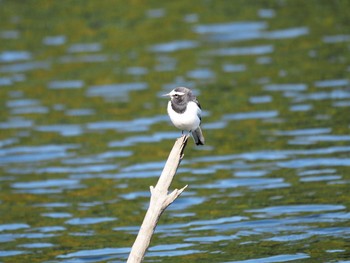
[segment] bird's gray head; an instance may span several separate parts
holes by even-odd
[[[177,87],[169,93],[164,95],[165,96],[169,96],[172,102],[177,105],[182,105],[187,104],[187,102],[191,100],[194,97],[191,90],[185,87]]]

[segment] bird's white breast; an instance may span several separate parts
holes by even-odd
[[[184,113],[178,113],[173,110],[171,104],[170,100],[167,107],[167,109],[168,113],[171,120],[175,127],[179,128],[179,129],[188,131],[192,131],[196,130],[199,126],[200,124],[200,120],[198,116],[200,116],[201,112],[201,110],[195,102],[190,101],[187,105],[186,109]]]

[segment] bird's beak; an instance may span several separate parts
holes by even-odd
[[[164,94],[161,96],[166,97],[170,96],[169,97],[171,96],[169,92],[168,94]]]

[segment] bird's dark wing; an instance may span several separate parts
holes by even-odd
[[[201,106],[198,100],[195,98],[193,101],[197,104],[198,108],[197,115],[201,121]]]
[[[199,108],[201,109],[201,106],[199,102],[195,96],[194,95],[191,99],[192,101],[196,103]]]

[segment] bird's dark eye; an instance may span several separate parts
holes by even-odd
[[[177,94],[175,94],[174,97],[177,98],[180,96]]]

